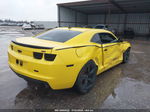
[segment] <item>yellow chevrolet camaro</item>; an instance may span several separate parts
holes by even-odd
[[[120,63],[124,62],[124,63],[128,61],[131,47],[130,43],[123,41],[115,36],[114,34],[109,31],[100,29],[84,28],[73,28],[61,27],[63,28],[58,28],[50,30],[40,34],[33,37],[26,37],[18,38],[14,41],[12,41],[8,49],[9,65],[12,70],[19,76],[23,78],[29,82],[31,81],[43,83],[49,85],[49,87],[55,90],[58,89],[62,89],[75,87],[77,91],[84,94],[91,90],[94,85],[96,80],[96,76],[102,72]]]

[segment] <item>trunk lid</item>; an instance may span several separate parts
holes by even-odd
[[[40,47],[54,48],[55,47],[63,47],[68,46],[63,43],[57,42],[46,40],[39,39],[34,37],[23,37],[21,38],[17,38],[16,41],[17,43],[21,43],[22,44],[32,46],[41,48]]]
[[[43,53],[41,54],[45,53],[49,54],[52,53],[53,48],[59,47],[57,48],[68,46],[63,43],[56,42],[45,40],[29,37],[23,37],[21,38],[17,38],[14,42],[13,40],[10,46],[10,49],[17,53],[20,53],[18,54],[23,55],[33,57],[35,52],[38,53]]]

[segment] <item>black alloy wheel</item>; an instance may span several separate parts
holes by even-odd
[[[94,62],[94,61],[91,60],[85,64],[79,73],[77,80],[75,84],[75,87],[79,93],[84,94],[90,91],[95,84],[96,79],[97,75],[96,77],[97,69],[97,67]]]
[[[123,63],[127,63],[129,61],[130,53],[130,48],[128,48],[123,54]]]

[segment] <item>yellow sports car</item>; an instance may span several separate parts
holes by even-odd
[[[46,84],[48,84],[50,88],[55,89],[62,89],[75,87],[80,93],[86,93],[91,90],[94,85],[96,80],[96,76],[102,72],[120,63],[124,62],[124,63],[128,61],[131,47],[130,43],[123,41],[115,36],[114,34],[109,31],[100,29],[84,28],[73,28],[61,27],[63,28],[58,28],[50,30],[40,34],[33,37],[26,37],[18,38],[14,41],[12,41],[8,49],[9,65],[12,70],[19,76],[23,78],[28,81],[34,81]]]

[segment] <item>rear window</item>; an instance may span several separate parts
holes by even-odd
[[[36,36],[37,38],[47,40],[59,42],[65,42],[74,37],[80,34],[82,32],[76,31],[67,30],[57,29],[53,29],[55,30],[51,30],[44,33],[40,35]]]

